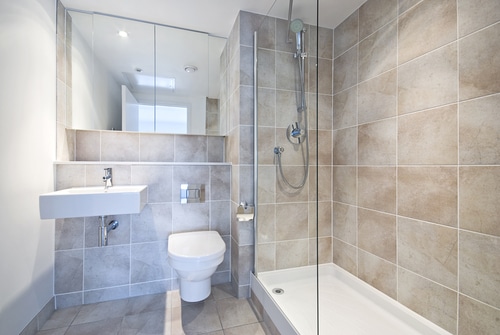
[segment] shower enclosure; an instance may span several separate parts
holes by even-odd
[[[323,197],[318,186],[318,178],[323,178],[321,188],[324,194],[330,193],[330,177],[331,154],[326,157],[318,155],[318,132],[331,132],[332,123],[324,119],[318,128],[319,82],[331,83],[332,63],[331,31],[321,31],[330,35],[330,43],[325,44],[324,60],[318,61],[318,23],[317,10],[318,2],[314,0],[307,1],[307,7],[302,1],[299,7],[294,6],[293,0],[276,0],[267,16],[263,17],[254,37],[254,78],[255,116],[254,179],[256,203],[255,238],[255,258],[254,273],[257,278],[262,273],[306,266],[316,267],[320,261],[331,262],[331,227],[330,199]],[[317,302],[307,317],[308,322],[318,323]],[[294,293],[275,286],[274,294],[293,297]],[[315,276],[306,283],[308,287],[317,287]],[[331,98],[331,84],[323,90]],[[312,298],[318,302],[316,288]],[[329,110],[322,110],[326,114],[331,113],[331,105]],[[318,223],[319,216],[323,224]],[[323,100],[329,100],[327,95]]]

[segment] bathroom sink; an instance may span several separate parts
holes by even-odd
[[[39,200],[40,215],[41,219],[48,219],[99,216],[140,213],[147,201],[147,185],[129,185],[125,186],[113,186],[106,189],[102,186],[90,187],[78,187],[65,189],[40,195]]]

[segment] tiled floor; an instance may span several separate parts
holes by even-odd
[[[265,326],[253,309],[248,299],[236,299],[231,293],[230,283],[213,287],[211,296],[201,303],[181,303],[177,293],[150,295],[73,307],[57,310],[36,335],[139,335],[143,334],[154,335],[192,335],[196,334],[215,335],[265,335],[269,334]],[[179,325],[182,318],[182,329]],[[181,312],[182,317],[178,317]]]

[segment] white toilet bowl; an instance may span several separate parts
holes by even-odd
[[[191,232],[171,234],[168,239],[168,258],[170,266],[177,272],[180,283],[180,295],[183,301],[194,302],[204,300],[210,295],[211,289],[211,277],[215,272],[218,266],[223,261],[226,248],[225,244],[218,232],[214,231],[197,231]]]

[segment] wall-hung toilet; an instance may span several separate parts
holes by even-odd
[[[194,302],[203,300],[209,296],[211,291],[211,277],[215,272],[218,266],[223,261],[226,248],[225,244],[218,232],[214,231],[197,231],[193,232],[177,233],[169,235],[168,242],[168,261],[172,268],[177,272],[180,284],[180,295],[183,301]]]

